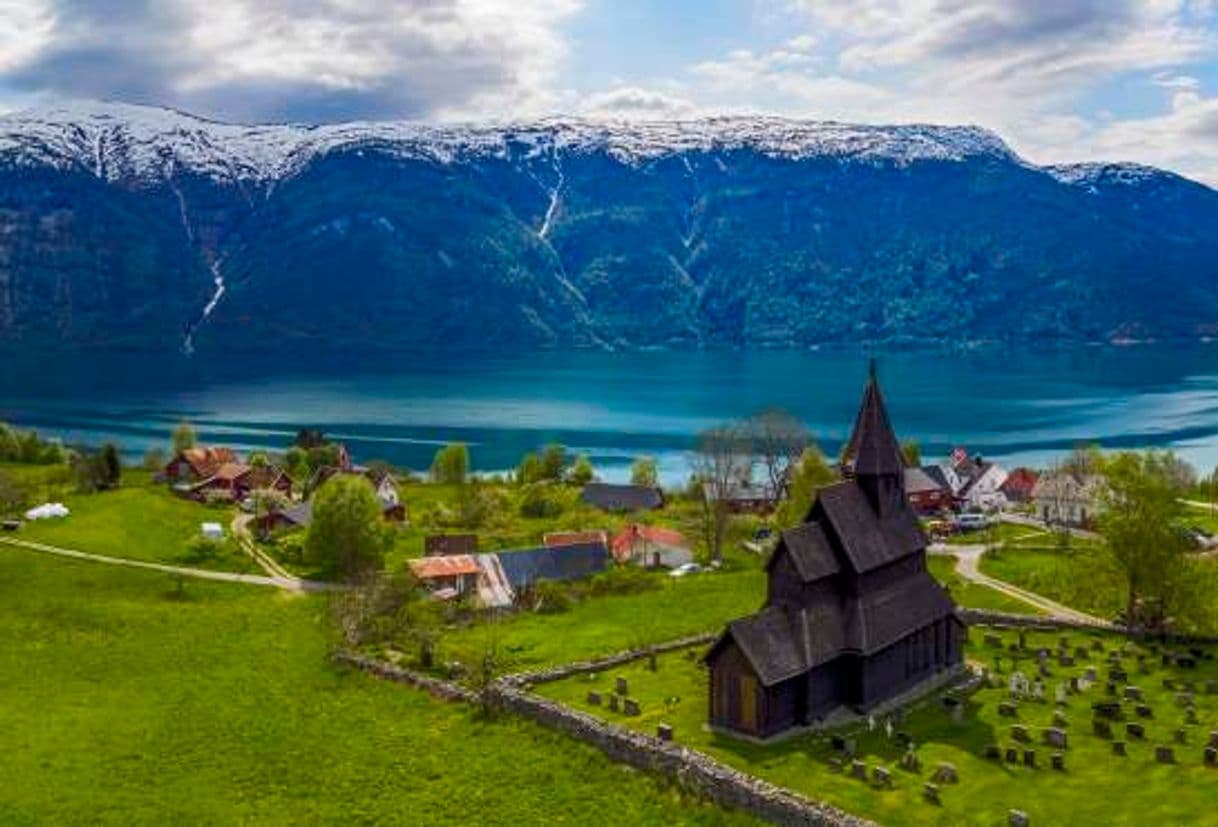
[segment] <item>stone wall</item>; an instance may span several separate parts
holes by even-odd
[[[873,823],[733,769],[700,752],[607,722],[529,693],[512,680],[500,680],[489,689],[491,705],[566,734],[598,748],[611,759],[644,771],[657,773],[684,789],[725,807],[743,810],[771,823],[792,827],[871,827]]]
[[[426,691],[434,697],[446,700],[476,703],[479,699],[478,694],[455,683],[438,679],[369,657],[345,651],[338,651],[332,657],[335,662],[356,668],[381,678],[401,683],[405,683]]]
[[[628,650],[596,660],[572,662],[533,672],[506,676],[503,680],[516,685],[529,684],[541,684],[561,680],[575,675],[601,671],[642,659],[653,653],[658,654],[699,645],[709,644],[718,637],[718,633],[704,633],[653,645],[649,647]]]
[[[1067,619],[966,608],[957,609],[958,616],[968,625],[994,626],[1003,625],[1022,628],[1050,630],[1063,629],[1074,629],[1090,631],[1103,631],[1134,637],[1143,637],[1137,631],[1116,625],[1106,627]],[[1183,644],[1207,644],[1218,643],[1218,637],[1195,635],[1169,635],[1166,640]]]

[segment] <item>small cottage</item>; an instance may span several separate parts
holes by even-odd
[[[661,509],[664,504],[664,497],[659,488],[647,486],[601,483],[589,483],[583,490],[581,497],[584,503],[604,511],[621,512]]]

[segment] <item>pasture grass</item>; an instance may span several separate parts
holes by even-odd
[[[666,784],[613,764],[595,750],[515,718],[483,720],[465,706],[436,701],[417,691],[334,666],[329,661],[328,609],[325,599],[235,585],[189,581],[180,594],[167,576],[4,548],[0,550],[0,729],[5,747],[0,753],[0,824],[498,824],[753,824],[750,819],[690,799]]]

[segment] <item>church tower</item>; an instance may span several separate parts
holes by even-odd
[[[862,401],[844,457],[844,470],[847,476],[854,479],[866,495],[878,517],[884,519],[907,507],[904,474],[904,463],[899,444],[892,428],[876,373],[876,362],[872,359]]]

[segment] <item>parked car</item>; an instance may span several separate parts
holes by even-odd
[[[954,526],[956,530],[962,532],[980,530],[989,527],[992,523],[991,518],[986,514],[974,512],[969,512],[957,515],[954,521]]]
[[[704,570],[699,564],[690,562],[676,567],[669,572],[669,576],[674,577],[683,577],[691,574],[695,574]]]

